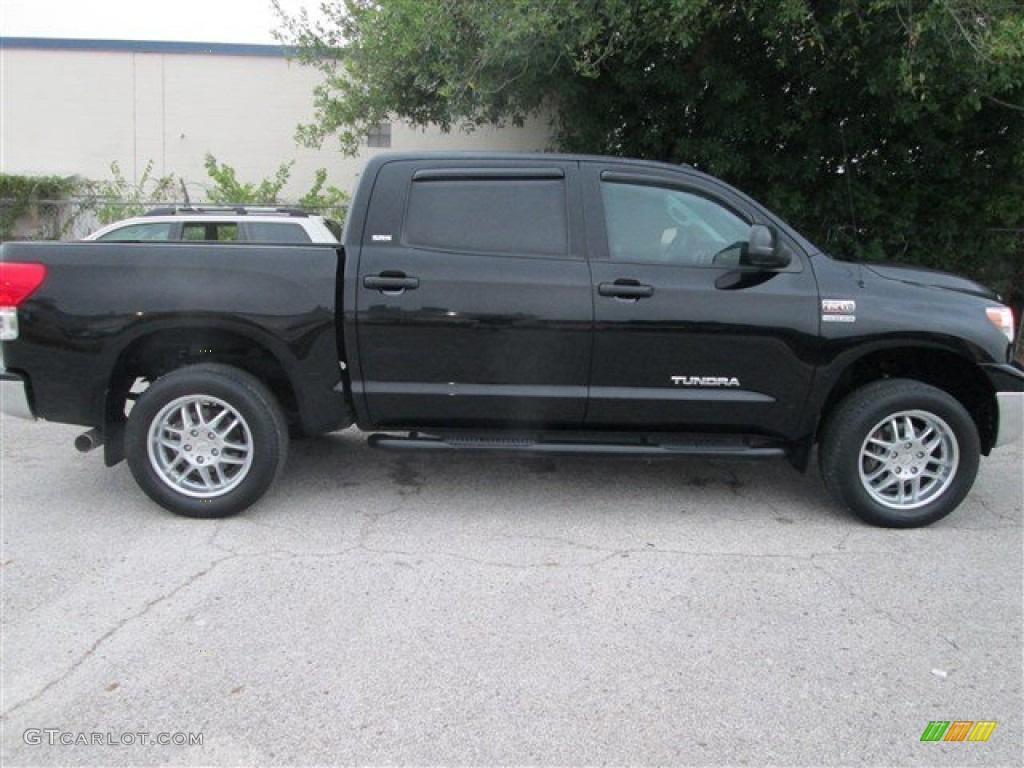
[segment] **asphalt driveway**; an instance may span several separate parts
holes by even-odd
[[[984,460],[976,488],[960,511],[926,530],[892,531],[868,528],[834,506],[816,475],[800,476],[783,462],[645,461],[399,455],[375,452],[353,431],[294,444],[284,477],[260,504],[239,517],[215,522],[179,519],[154,506],[137,490],[125,465],[105,471],[100,455],[73,452],[74,428],[2,419],[3,765],[132,764],[737,764],[1018,765],[1022,750],[1022,505],[1022,456],[1019,446]],[[996,721],[986,742],[921,742],[929,721]]]

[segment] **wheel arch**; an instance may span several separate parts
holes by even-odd
[[[974,360],[948,348],[896,343],[883,347],[865,351],[854,358],[841,361],[828,378],[819,407],[813,410],[816,419],[810,431],[814,441],[819,440],[837,406],[851,393],[872,382],[890,378],[912,379],[931,385],[948,393],[960,402],[968,412],[977,427],[982,453],[987,455],[993,447],[996,438],[998,411],[994,388],[988,378]]]
[[[235,367],[252,375],[264,383],[284,410],[290,422],[302,424],[301,401],[293,375],[285,361],[288,357],[287,349],[278,349],[279,343],[235,326],[199,324],[152,328],[135,336],[116,353],[104,398],[104,435],[105,459],[108,466],[115,464],[124,458],[123,434],[127,407],[133,385],[140,378],[152,382],[166,374],[184,367],[201,363],[218,363]]]

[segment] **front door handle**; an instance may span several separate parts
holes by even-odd
[[[599,295],[609,297],[620,299],[637,300],[641,298],[648,298],[654,296],[654,288],[650,285],[641,284],[635,280],[620,279],[613,282],[605,282],[599,283],[598,288]]]
[[[378,275],[372,275],[364,277],[363,284],[368,289],[380,291],[386,295],[399,295],[407,290],[413,290],[419,287],[419,278],[407,276],[403,273],[390,273],[386,272]]]

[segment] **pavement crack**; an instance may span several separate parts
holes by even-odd
[[[374,551],[367,546],[367,541],[374,532],[375,528],[380,521],[387,517],[395,514],[402,510],[407,497],[404,493],[400,502],[389,509],[382,512],[375,513],[367,512],[362,513],[364,518],[359,530],[356,547],[362,549],[369,551]]]
[[[837,554],[833,553],[818,553],[810,557],[811,566],[816,570],[841,593],[848,599],[856,602],[863,606],[868,612],[883,619],[895,627],[911,629],[915,625],[898,617],[895,613],[868,599],[863,596],[845,582],[840,580],[819,561],[819,557],[828,557]]]
[[[562,537],[525,535],[503,534],[498,534],[495,538],[502,539],[552,543],[563,544],[571,548],[596,552],[609,552],[616,553],[624,550],[613,549],[579,542],[574,540]]]
[[[238,556],[231,554],[213,561],[205,568],[195,573],[172,589],[146,602],[140,610],[122,619],[98,638],[60,675],[47,683],[34,694],[14,704],[0,715],[0,720],[5,720],[14,712],[38,700],[73,674],[94,655],[100,647],[117,634],[127,625],[143,617],[159,605],[171,599],[210,573],[221,564]]]

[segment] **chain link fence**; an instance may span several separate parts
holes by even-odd
[[[85,198],[75,199],[36,199],[27,204],[13,199],[0,199],[0,216],[4,222],[0,236],[4,240],[56,240],[81,238],[100,226],[94,201]]]

